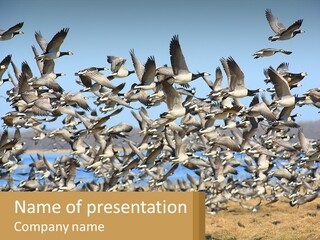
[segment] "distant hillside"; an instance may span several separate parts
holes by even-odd
[[[317,121],[306,121],[298,123],[301,127],[302,129],[303,127],[303,132],[307,138],[314,139],[319,139],[320,135],[320,120],[315,120]]]

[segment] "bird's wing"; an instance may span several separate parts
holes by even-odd
[[[92,87],[92,82],[90,77],[83,74],[82,74],[80,75],[79,76],[79,77],[83,85],[88,88]]]
[[[58,52],[60,47],[68,33],[69,29],[70,28],[63,28],[62,30],[55,34],[55,35],[52,39],[48,44],[46,50],[46,52]]]
[[[177,107],[182,107],[182,101],[181,96],[177,90],[171,85],[165,81],[164,81],[162,85],[163,85],[163,90],[166,95],[166,102],[169,110],[172,110]]]
[[[146,64],[145,63],[145,68],[141,81],[141,83],[145,85],[149,85],[154,82],[155,75],[156,71],[156,67],[155,60],[153,56],[152,56],[148,58]]]
[[[3,31],[3,35],[15,33],[13,32],[20,30],[22,27],[24,23],[25,22],[21,22],[11,27],[7,30],[4,32]]]
[[[127,60],[121,57],[111,56],[107,56],[107,62],[111,64],[111,71],[114,73],[118,72],[118,71],[121,67],[126,61]]]
[[[285,32],[289,32],[289,33],[293,32],[301,27],[303,21],[304,20],[300,19],[298,20],[288,27],[285,31]]]
[[[43,74],[43,64],[44,66],[43,60],[42,62],[39,58],[39,54],[35,46],[33,44],[32,48],[36,61],[38,68],[41,74]]]
[[[232,84],[231,83],[231,76],[230,72],[226,59],[222,58],[221,57],[220,61],[227,76],[228,83],[229,89]]]
[[[171,38],[170,46],[171,64],[175,75],[180,74],[178,73],[182,71],[185,72],[189,72],[185,59],[180,46],[179,39],[178,35],[174,35],[172,39]]]
[[[291,95],[290,88],[288,82],[275,70],[271,67],[269,67],[268,72],[268,74],[272,83],[274,84],[275,90],[278,97],[289,96]]]
[[[138,59],[135,54],[134,50],[132,49],[131,48],[130,53],[131,57],[136,74],[140,82],[142,81],[143,73],[144,75],[145,68]]]
[[[45,60],[44,59],[43,64],[42,74],[45,74],[54,73],[54,68],[55,64],[54,60]]]
[[[90,71],[85,74],[85,75],[89,77],[94,81],[101,85],[105,86],[109,88],[114,89],[115,87],[110,81],[104,74],[97,71]]]
[[[279,34],[285,30],[286,30],[286,27],[272,14],[271,9],[266,9],[266,10],[265,14],[269,24],[272,30],[277,34]]]
[[[39,31],[35,33],[35,36],[36,40],[38,43],[43,52],[45,52],[47,48],[48,43],[47,42],[43,37],[40,31]]]
[[[281,75],[283,75],[289,71],[289,64],[288,62],[284,62],[280,64],[277,68],[277,72]]]
[[[213,85],[213,89],[217,88],[218,86],[220,89],[221,85],[223,79],[222,72],[219,66],[218,68],[217,66],[215,74],[216,78],[214,83]]]
[[[236,81],[235,86],[240,86],[244,87],[245,86],[244,81],[244,74],[238,65],[232,57],[229,57],[227,60],[227,62],[230,72],[234,74],[236,77]],[[233,77],[232,80],[233,82]]]

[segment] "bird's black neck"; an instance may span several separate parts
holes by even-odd
[[[192,79],[190,80],[194,80],[204,75],[202,74],[204,73],[199,73],[195,74],[192,73]]]
[[[69,55],[71,54],[68,52],[60,52],[60,56]]]
[[[259,89],[251,90],[248,89],[248,96],[255,96],[255,94],[259,92]]]

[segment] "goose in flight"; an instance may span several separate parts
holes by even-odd
[[[268,72],[268,74],[270,78],[270,80],[273,84],[276,92],[277,98],[278,99],[274,102],[277,103],[283,107],[291,107],[295,105],[295,97],[291,94],[289,85],[287,81],[274,69],[271,67],[269,67]]]
[[[156,85],[154,81],[154,80],[156,73],[156,65],[155,60],[153,56],[148,57],[146,64],[143,66],[138,59],[135,54],[133,48],[130,52],[130,53],[135,70],[136,73],[139,80],[141,84],[135,85],[134,86],[135,89],[139,89],[148,90],[153,89]]]
[[[264,90],[260,88],[255,90],[249,90],[247,87],[246,89],[244,79],[245,75],[244,74],[236,62],[232,57],[230,57],[226,60],[221,58],[221,61],[228,77],[229,87],[224,97],[226,98],[226,97],[230,96],[234,98],[242,98],[248,96],[253,96],[257,93],[259,92],[263,92]]]
[[[69,29],[70,28],[64,28],[57,33],[56,33],[49,43],[44,39],[40,31],[35,33],[35,37],[39,45],[43,52],[44,53],[36,57],[37,60],[52,60],[60,57],[66,55],[73,55],[73,53],[69,51],[67,52],[63,52],[59,50],[61,45],[63,42],[68,33]]]
[[[109,78],[99,71],[100,70],[104,70],[103,68],[99,68],[91,67],[77,72],[75,75],[80,77],[81,80],[86,86],[91,87],[92,87],[92,85],[91,80],[97,83],[102,86],[104,86],[111,89],[115,89],[116,87],[111,82]]]
[[[98,72],[108,70],[108,68],[104,67],[90,67],[79,71],[75,73],[75,76],[78,76],[80,79],[76,81],[78,84],[84,86],[86,88],[91,88],[93,85],[91,78],[92,77],[86,76],[85,72],[86,73],[92,71],[96,71]]]
[[[291,39],[292,38],[298,34],[306,32],[302,29],[298,29],[301,27],[303,20],[301,19],[298,20],[291,25],[287,28],[272,14],[271,9],[266,9],[265,14],[271,29],[277,34],[268,38],[270,41],[287,40]]]
[[[0,41],[10,40],[11,39],[16,35],[24,34],[23,33],[23,32],[19,30],[23,27],[24,22],[21,22],[13,26],[6,30],[4,30],[0,29]]]
[[[163,81],[162,83],[164,94],[165,92],[167,106],[169,111],[167,112],[162,113],[160,116],[162,118],[171,119],[175,119],[179,117],[181,117],[185,115],[186,111],[185,107],[184,107],[182,102],[182,98],[179,92],[170,84],[166,81]]]
[[[277,53],[279,52],[284,54],[289,55],[293,52],[290,51],[287,51],[283,49],[268,48],[264,48],[258,51],[256,51],[253,55],[255,60],[256,59],[262,57],[272,56]]]
[[[11,55],[7,55],[0,63],[0,87],[4,82],[9,81],[9,79],[5,79],[1,78],[4,76],[3,75],[7,69],[11,61]]]
[[[123,57],[111,56],[107,56],[107,62],[111,64],[111,69],[112,73],[108,76],[108,79],[111,80],[115,78],[122,78],[126,77],[135,72],[136,71],[132,71],[128,70],[127,69],[125,65],[126,59],[122,58]]]
[[[218,67],[216,68],[215,77],[216,77],[214,82],[211,81],[208,77],[209,76],[204,76],[202,77],[211,90],[210,94],[208,95],[212,101],[220,101],[221,99],[221,92],[223,89],[221,84],[223,79],[222,72],[220,67]]]
[[[206,72],[205,72],[194,74],[190,72],[186,63],[180,44],[178,35],[174,35],[170,43],[170,55],[171,63],[174,75],[168,79],[169,84],[175,83],[179,84],[183,86],[188,86],[189,82],[190,82],[200,77],[207,76],[210,74]]]

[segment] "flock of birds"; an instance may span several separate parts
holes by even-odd
[[[320,88],[313,88],[299,96],[291,94],[291,89],[298,86],[307,73],[293,73],[289,71],[289,64],[284,62],[276,68],[270,66],[265,71],[265,83],[272,86],[266,90],[246,88],[244,74],[236,61],[231,57],[220,59],[227,81],[227,86],[223,87],[223,71],[217,66],[214,81],[210,81],[210,73],[190,73],[177,35],[173,36],[170,43],[170,54],[171,66],[156,66],[155,58],[151,55],[143,65],[131,49],[130,54],[134,69],[128,71],[126,59],[108,55],[107,60],[111,67],[111,74],[105,75],[106,67],[90,67],[76,72],[77,82],[83,89],[76,93],[65,92],[56,79],[64,74],[54,71],[55,63],[61,56],[74,54],[59,50],[68,33],[69,28],[62,28],[48,43],[39,31],[35,33],[35,38],[41,49],[41,55],[35,46],[31,46],[41,75],[35,76],[26,61],[18,68],[11,60],[11,55],[6,56],[0,63],[0,82],[14,86],[7,93],[6,100],[13,109],[2,117],[4,129],[0,141],[0,159],[1,179],[7,181],[0,191],[204,191],[206,195],[206,205],[209,212],[215,213],[224,208],[225,202],[234,201],[253,211],[258,210],[262,202],[272,203],[285,196],[292,206],[300,205],[318,198],[320,191],[319,139],[307,139],[291,112],[296,106],[311,105],[320,108]],[[33,141],[40,141],[47,137],[70,145],[70,153],[56,158],[54,162],[48,161],[45,155],[38,154],[38,159],[34,159],[25,178],[15,185],[14,173],[23,162],[24,146],[19,129],[30,129],[34,131]],[[287,28],[267,9],[265,13],[269,24],[276,35],[269,37],[270,41],[288,40],[303,32],[300,28],[303,20],[297,21]],[[108,120],[125,110],[130,111],[138,123],[141,142],[132,141],[128,136],[135,124],[123,122],[113,126],[108,126]],[[196,79],[208,85],[211,90],[207,96],[198,97],[190,85]],[[22,33],[23,22],[5,31],[0,31],[0,40],[8,40]],[[292,54],[284,49],[266,48],[254,53],[254,58],[267,57],[277,53]],[[130,90],[123,92],[126,83],[115,84],[118,78],[125,78],[132,74],[136,75],[138,82],[131,85]],[[165,103],[168,111],[160,113],[158,119],[151,119],[147,111]],[[175,181],[170,178],[180,166],[195,172]],[[78,171],[91,172],[95,178],[85,182],[75,181]],[[44,127],[50,122],[57,121],[63,118],[61,127],[49,130]],[[9,73],[6,80],[3,75],[11,64],[15,76]],[[252,98],[248,108],[241,103],[241,98]],[[258,205],[249,205],[245,202],[249,199],[258,199]],[[94,138],[94,144],[87,144],[88,137]],[[130,105],[137,101],[141,107],[135,108]],[[122,141],[121,145],[114,145],[115,138]],[[271,99],[266,98],[266,92],[270,92]],[[92,105],[88,100],[88,96],[93,99]],[[240,177],[245,172],[247,177]]]

